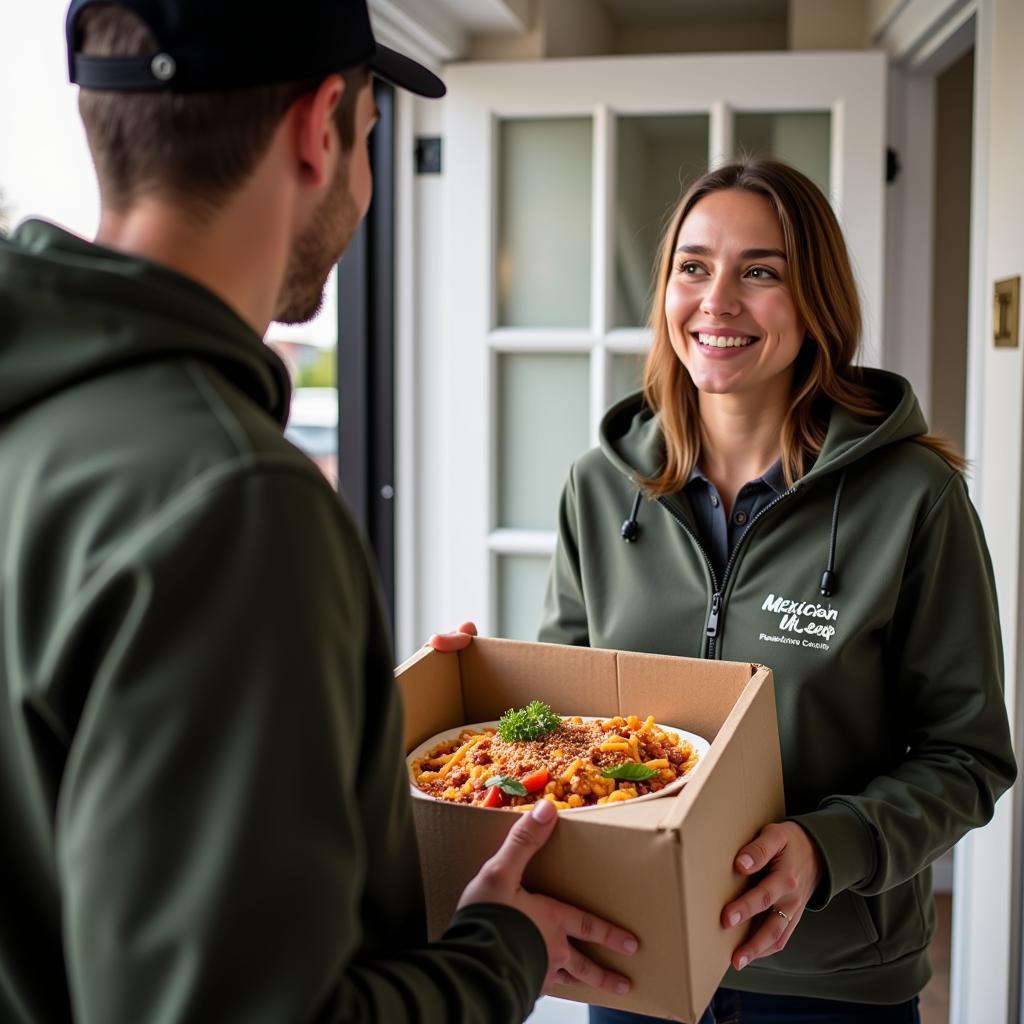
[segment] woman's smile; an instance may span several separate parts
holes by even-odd
[[[740,333],[735,330],[716,328],[704,328],[691,331],[691,336],[704,351],[704,355],[711,358],[726,358],[737,355],[742,351],[751,347],[761,340],[759,336]]]

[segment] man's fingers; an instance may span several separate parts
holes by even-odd
[[[560,923],[569,937],[604,946],[615,951],[631,955],[636,952],[638,945],[637,938],[624,929],[620,928],[601,918],[575,907],[561,903],[561,918]]]
[[[560,969],[554,973],[552,980],[559,984],[566,985],[581,984],[573,976],[563,969]],[[548,987],[546,983],[545,988]]]
[[[523,873],[530,860],[551,835],[558,813],[552,801],[540,800],[532,811],[522,814],[511,829],[500,847],[483,867],[489,876],[501,875],[502,886],[509,886],[509,894],[514,893],[521,883]]]
[[[575,981],[593,988],[620,995],[626,995],[630,990],[631,984],[628,978],[615,972],[606,970],[571,945],[567,962],[561,965],[558,975],[565,973]]]

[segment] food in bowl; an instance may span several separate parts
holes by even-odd
[[[542,798],[553,801],[560,810],[569,811],[664,795],[681,787],[696,766],[708,742],[692,734],[656,723],[653,716],[614,716],[608,719],[557,715],[544,703],[535,700],[528,707],[506,712],[499,722],[473,724],[438,735],[419,747],[409,757],[410,774],[416,795],[483,807],[527,810]]]

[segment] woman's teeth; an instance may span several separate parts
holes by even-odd
[[[750,344],[754,339],[749,336],[721,336],[702,333],[698,333],[698,339],[700,344],[711,347],[744,347]]]

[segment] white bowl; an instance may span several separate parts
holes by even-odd
[[[581,812],[598,809],[606,809],[619,803],[632,806],[641,801],[659,798],[676,792],[684,786],[698,769],[710,745],[707,739],[677,727],[655,723],[655,727],[665,732],[672,732],[691,745],[698,757],[698,762],[685,776],[676,779],[658,791],[611,804],[597,804],[560,810],[562,814]],[[407,757],[412,795],[418,798],[432,800],[441,798],[430,796],[416,785],[412,767],[414,761],[425,756],[430,749],[447,740],[455,739],[466,730],[479,732],[489,728],[497,729],[499,723],[494,721],[459,726],[437,734],[415,748]],[[584,721],[609,720],[612,716],[579,716]],[[566,719],[577,716],[563,715]]]

